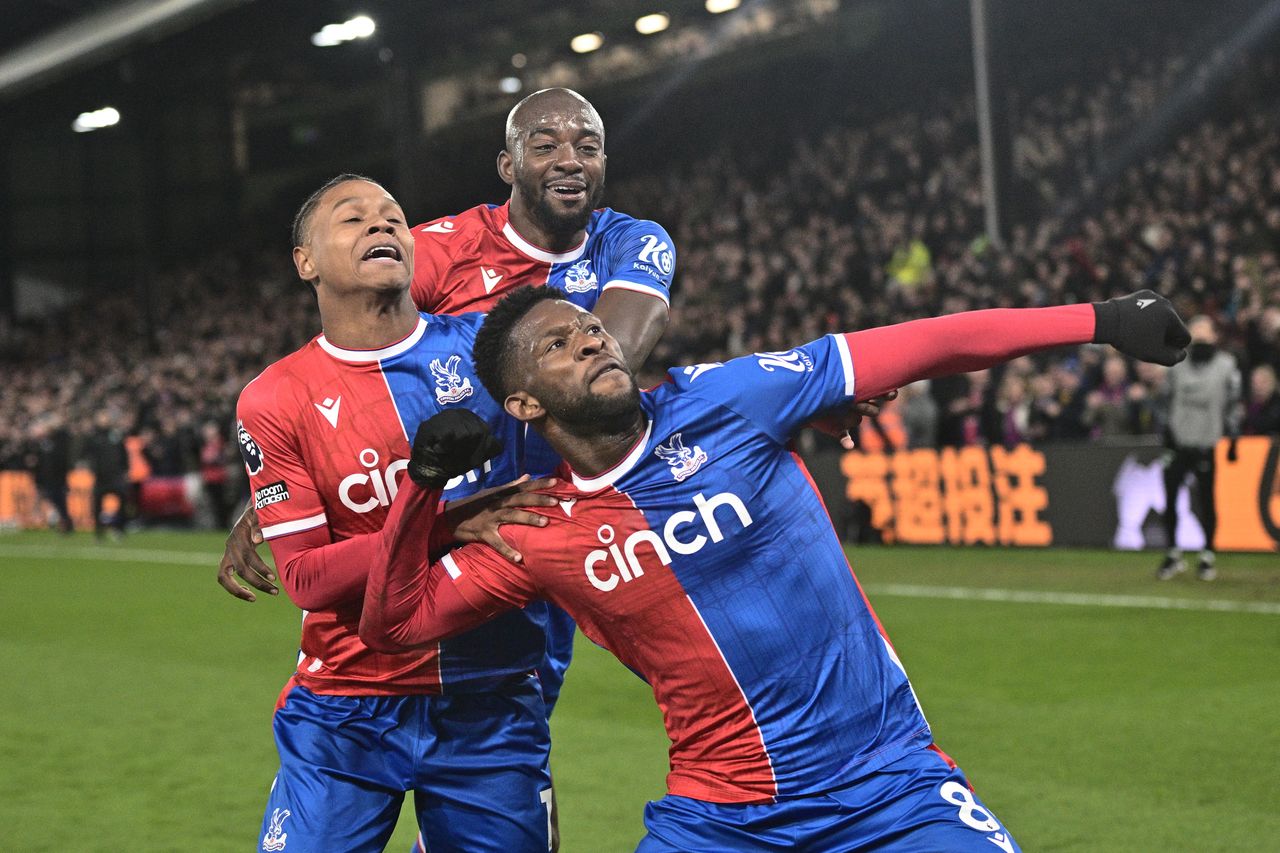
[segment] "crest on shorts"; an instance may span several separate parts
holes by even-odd
[[[578,261],[565,270],[564,279],[564,290],[571,293],[585,293],[595,291],[598,281],[597,276],[590,268],[590,258]]]
[[[698,445],[688,449],[683,444],[682,433],[676,433],[664,444],[659,444],[655,449],[654,453],[668,464],[676,481],[681,482],[694,474],[708,459],[707,455]]]
[[[443,365],[439,359],[433,359],[430,364],[435,384],[434,392],[438,403],[442,405],[456,403],[472,395],[474,390],[469,378],[462,377],[459,373],[461,362],[461,357],[455,354],[450,356]]]
[[[291,810],[276,808],[273,812],[266,832],[263,837],[262,844],[262,850],[271,853],[286,850],[287,836],[283,829],[284,821],[291,816]]]

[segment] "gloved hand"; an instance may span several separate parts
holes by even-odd
[[[1130,295],[1093,304],[1096,325],[1093,342],[1110,344],[1123,353],[1145,361],[1170,366],[1183,360],[1187,356],[1186,348],[1190,342],[1190,334],[1168,300],[1151,290],[1143,290]]]
[[[413,482],[426,488],[441,488],[452,478],[470,471],[501,452],[502,446],[492,434],[484,421],[471,411],[464,409],[448,409],[421,423],[418,428],[413,442],[408,473]]]

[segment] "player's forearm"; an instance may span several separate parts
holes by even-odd
[[[1094,339],[1095,315],[1093,306],[1088,303],[1058,307],[1030,309],[994,309],[959,313],[845,334],[854,370],[856,400],[870,399],[918,380],[984,369],[1023,355],[1060,346],[1087,343]]]
[[[366,596],[359,628],[360,640],[373,649],[386,653],[395,653],[433,644],[473,629],[495,615],[477,610],[460,595],[441,560],[428,568],[420,561],[405,561],[417,564],[380,590],[372,589],[377,570],[370,574],[371,587]],[[389,567],[393,573],[400,573],[399,567]]]
[[[665,331],[669,317],[669,308],[661,298],[616,287],[605,291],[600,297],[593,311],[622,348],[628,367],[636,371],[642,366]]]
[[[433,575],[428,557],[431,547],[431,528],[440,495],[406,479],[393,506],[393,515],[383,529],[388,533],[387,548],[371,565],[365,591],[365,604],[360,616],[360,638],[365,645],[382,652],[395,652],[433,642],[444,636],[435,627],[433,590],[429,581]]]
[[[371,566],[385,561],[387,553],[400,545],[393,535],[407,514],[421,524],[421,534],[425,542],[419,553],[425,560],[426,553],[447,538],[447,532],[434,523],[440,504],[436,490],[427,518],[421,518],[422,509],[409,501],[395,500],[382,530],[336,542],[329,541],[328,527],[323,527],[275,540],[270,543],[279,571],[282,586],[295,604],[304,610],[319,610],[359,601],[365,592]]]

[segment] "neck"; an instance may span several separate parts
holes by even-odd
[[[588,434],[576,433],[562,423],[548,420],[540,431],[551,446],[575,472],[584,477],[594,477],[612,468],[619,463],[643,436],[647,425],[643,410],[637,406],[634,417],[629,423],[616,429]]]
[[[322,325],[326,338],[336,346],[346,349],[378,349],[393,344],[409,335],[417,325],[418,313],[407,288],[374,292],[339,295],[326,290],[321,284],[317,292]]]
[[[575,248],[585,239],[586,233],[585,228],[567,232],[559,232],[550,230],[538,221],[518,193],[512,193],[508,210],[509,222],[518,234],[529,243],[552,253],[559,254]]]

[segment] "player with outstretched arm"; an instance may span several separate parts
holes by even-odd
[[[669,383],[640,394],[618,347],[597,318],[548,289],[525,289],[511,294],[490,313],[474,347],[477,373],[511,416],[534,427],[564,459],[543,527],[506,527],[503,534],[525,559],[513,564],[482,545],[468,545],[427,562],[440,485],[454,472],[453,461],[484,445],[486,428],[461,412],[419,426],[392,536],[395,547],[370,572],[359,633],[368,645],[390,651],[436,642],[540,597],[556,602],[576,618],[582,631],[650,681],[672,743],[667,797],[647,807],[641,851],[744,851],[880,849],[1017,850],[1011,835],[976,796],[955,764],[937,748],[900,662],[856,580],[811,481],[787,445],[794,431],[820,411],[924,378],[979,369],[1028,353],[1063,345],[1103,341],[1141,359],[1171,364],[1184,357],[1188,333],[1167,301],[1148,291],[1094,305],[977,311],[824,338],[789,351],[671,370]]]

